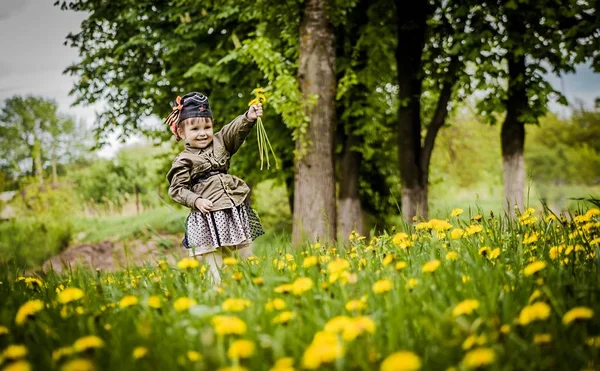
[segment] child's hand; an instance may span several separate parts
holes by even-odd
[[[259,104],[251,105],[249,109],[246,114],[247,119],[251,121],[255,121],[257,118],[262,116],[262,105],[260,102]]]
[[[195,207],[203,213],[207,213],[211,211],[213,206],[212,202],[210,200],[202,198],[197,198],[195,202]]]

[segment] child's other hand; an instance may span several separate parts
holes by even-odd
[[[195,207],[203,213],[207,213],[211,211],[213,206],[212,202],[210,200],[202,198],[198,198],[195,202]]]
[[[255,121],[257,118],[262,116],[262,105],[260,102],[259,104],[251,105],[247,113],[246,114],[247,119],[251,121]]]

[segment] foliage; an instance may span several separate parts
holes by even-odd
[[[594,293],[599,290],[598,269],[600,209],[590,209],[569,221],[529,209],[515,221],[469,215],[447,216],[447,220],[419,221],[404,231],[390,231],[372,238],[352,234],[348,250],[335,246],[306,245],[302,251],[290,250],[278,241],[249,261],[230,261],[222,271],[223,285],[210,289],[206,267],[186,258],[174,266],[162,261],[155,267],[147,266],[114,273],[77,269],[62,275],[54,273],[28,278],[11,269],[0,272],[0,295],[3,299],[0,342],[5,365],[22,360],[41,370],[78,363],[103,369],[216,369],[230,366],[264,370],[284,363],[298,369],[386,370],[396,360],[412,361],[413,369],[469,369],[479,367],[529,369],[580,369],[598,363],[599,303]]]
[[[71,117],[59,113],[57,103],[49,99],[30,95],[28,96],[14,96],[4,101],[0,117],[0,168],[7,178],[13,180],[26,175],[31,175],[35,172],[40,172],[53,161],[60,163],[69,162],[82,153],[81,149],[77,143],[81,130]]]

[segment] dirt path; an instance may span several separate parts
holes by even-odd
[[[78,266],[105,271],[115,271],[124,269],[128,266],[150,264],[155,266],[160,259],[165,259],[171,264],[186,256],[185,252],[180,246],[181,236],[164,235],[147,240],[119,241],[106,240],[98,243],[80,244],[71,246],[59,254],[44,262],[41,269],[46,272],[52,268],[59,273]]]

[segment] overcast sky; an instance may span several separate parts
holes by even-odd
[[[61,111],[72,115],[92,126],[95,115],[95,107],[70,107],[74,99],[68,95],[74,81],[71,77],[62,74],[65,68],[77,60],[78,56],[75,49],[63,45],[66,35],[70,32],[77,32],[85,15],[71,11],[63,11],[53,5],[56,0],[0,0],[0,102],[16,94],[24,95],[33,94],[55,99],[59,105]],[[550,79],[551,83],[572,101],[579,99],[589,106],[593,104],[594,99],[600,96],[600,74],[594,74],[589,68],[582,66],[577,69],[577,73],[564,76],[561,80],[556,77]],[[113,154],[118,145],[102,150],[104,156]],[[550,109],[565,114],[565,109],[553,104]]]

